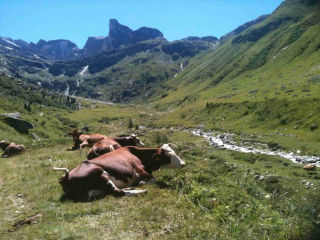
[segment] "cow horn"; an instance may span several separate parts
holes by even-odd
[[[176,148],[178,148],[178,146],[172,143],[167,143],[170,147],[170,145]]]
[[[58,171],[65,171],[67,175],[68,173],[69,175],[69,170],[66,168],[55,168],[55,167],[51,170]]]

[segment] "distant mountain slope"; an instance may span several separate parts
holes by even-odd
[[[225,35],[222,36],[219,40],[220,44],[222,44],[226,42],[228,40],[234,36],[235,36],[241,33],[250,27],[254,25],[263,21],[270,16],[269,14],[267,15],[263,15],[252,21],[250,21],[240,26],[234,30],[230,32]]]
[[[196,96],[199,101],[210,101],[215,102],[228,101],[263,100],[274,97],[291,98],[318,97],[320,73],[320,12],[319,1],[286,0],[282,3],[269,17],[234,36],[228,41],[213,52],[207,52],[192,59],[183,73],[178,75],[175,79],[169,80],[166,88],[167,98],[158,98],[157,102],[158,106],[167,106],[174,104],[181,104],[192,96]]]

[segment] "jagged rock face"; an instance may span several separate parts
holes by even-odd
[[[159,38],[157,37],[163,38],[163,35],[159,30],[151,28],[143,27],[142,27],[137,30],[132,32],[131,31],[130,38],[130,44],[135,44],[135,43],[151,39]]]
[[[142,41],[158,38],[163,38],[163,34],[159,30],[151,28],[145,27],[140,28],[134,31],[128,27],[121,24],[115,19],[110,19],[109,28],[109,33],[108,37],[89,37],[82,51],[82,54],[87,57],[101,52],[106,51],[117,49],[123,47],[129,46]]]
[[[212,36],[200,37],[190,36],[181,40],[190,41],[203,41],[213,43],[214,43],[219,39],[216,37]]]
[[[27,48],[29,45],[29,43],[23,40],[19,39],[18,40],[14,40],[14,43],[23,48]]]
[[[20,49],[20,46],[15,43],[13,42],[15,41],[10,38],[6,37],[0,37],[0,45],[7,47],[9,49]]]
[[[109,35],[107,41],[107,49],[105,50],[112,50],[118,48],[127,44],[129,39],[130,39],[130,33],[134,31],[130,29],[130,28],[121,24],[115,19],[110,19],[109,28]]]
[[[106,38],[104,37],[89,37],[83,49],[82,50],[82,54],[87,57],[100,52],[104,50],[105,47],[104,47],[106,40]]]
[[[31,43],[30,43],[28,48],[36,52],[37,53],[47,56],[52,59],[57,60],[71,60],[77,57],[78,52],[79,50],[76,44],[75,44],[68,40],[54,40],[50,41],[40,40],[37,44]]]

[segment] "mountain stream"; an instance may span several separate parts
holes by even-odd
[[[320,158],[315,156],[309,156],[297,155],[301,152],[298,149],[297,154],[292,152],[286,152],[279,150],[273,151],[268,148],[267,144],[257,143],[250,143],[253,145],[247,146],[246,142],[241,142],[239,146],[233,139],[234,134],[222,134],[214,136],[213,132],[204,132],[201,130],[187,130],[196,136],[200,136],[204,138],[209,141],[210,145],[214,146],[218,148],[225,149],[242,152],[247,153],[254,153],[278,156],[292,161],[296,163],[307,164],[315,163],[317,167],[320,167]]]

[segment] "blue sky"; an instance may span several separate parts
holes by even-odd
[[[278,7],[283,0],[170,0],[140,0],[138,1],[130,0],[48,0],[44,1],[36,0],[0,0],[0,36],[9,37],[16,39],[22,39],[28,42],[38,42],[39,39],[49,40],[58,39],[67,39],[77,44],[79,48],[83,47],[88,37],[93,36],[107,36],[109,29],[109,19],[117,19],[120,23],[129,27],[134,30],[143,26],[155,28],[161,31],[169,41],[177,40],[189,36],[214,36],[219,37],[231,31],[246,22],[254,19],[261,15],[270,13]]]

